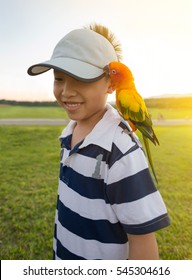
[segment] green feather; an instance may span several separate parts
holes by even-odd
[[[158,184],[158,182],[157,177],[155,172],[152,160],[150,149],[148,138],[146,138],[143,134],[143,139],[145,147],[145,148],[147,155],[148,160],[151,167],[151,169],[153,173],[155,179]]]

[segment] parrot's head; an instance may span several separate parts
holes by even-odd
[[[125,86],[128,86],[130,82],[133,83],[134,81],[134,79],[132,73],[128,67],[122,63],[120,62],[115,62],[117,61],[109,63],[106,67],[105,65],[104,70],[109,77],[110,77],[112,84],[116,89],[121,88]]]

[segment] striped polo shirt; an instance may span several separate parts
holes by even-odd
[[[169,225],[169,220],[166,208],[159,192],[155,187],[148,168],[148,164],[140,143],[136,135],[130,131],[129,126],[127,126],[114,108],[107,104],[107,111],[103,117],[86,137],[71,150],[70,145],[75,121],[71,121],[63,131],[60,137],[61,145],[61,150],[60,173],[57,204],[55,222],[54,245],[54,258],[71,260],[74,259],[87,259],[91,260],[98,259],[128,259],[128,254],[129,246],[127,234],[146,234],[157,230]]]

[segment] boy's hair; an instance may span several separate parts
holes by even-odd
[[[93,23],[84,27],[85,29],[89,29],[96,32],[97,33],[101,35],[107,39],[111,44],[114,48],[115,51],[118,58],[118,61],[122,60],[122,48],[120,43],[117,39],[114,33],[107,27],[100,24],[94,23]]]

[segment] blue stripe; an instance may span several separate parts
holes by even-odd
[[[109,166],[110,169],[114,163],[119,160],[123,157],[127,155],[128,154],[129,154],[138,149],[139,149],[139,148],[138,144],[134,144],[130,149],[128,149],[126,153],[122,153],[117,146],[113,143],[112,148],[111,154],[108,162],[107,163]]]
[[[66,166],[61,165],[60,172],[60,180],[64,182],[65,184],[76,192],[85,197],[92,199],[104,199],[108,204],[110,200],[111,204],[117,203],[117,204],[121,203],[134,201],[154,192],[157,190],[152,179],[150,172],[148,168],[143,170],[136,174],[125,178],[117,182],[108,185],[106,190],[106,185],[103,179],[96,179],[89,177],[84,176],[78,173],[71,168]]]
[[[119,160],[126,155],[130,153],[131,153],[139,148],[140,148],[137,143],[135,145],[133,142],[133,146],[129,149],[128,149],[126,153],[122,153],[118,147],[113,143],[112,146],[112,148],[110,152],[98,146],[94,145],[90,145],[84,148],[78,150],[78,154],[89,157],[89,158],[93,158],[95,159],[98,155],[102,154],[103,157],[102,160],[104,162],[111,168],[112,165],[118,160]]]
[[[110,156],[108,162],[109,168],[111,168],[114,163],[118,160],[124,156],[123,154],[115,144],[113,142],[112,147],[112,148]]]
[[[154,232],[160,229],[168,226],[169,224],[170,226],[170,220],[167,213],[165,214],[160,216],[156,218],[145,223],[140,224],[136,225],[123,225],[123,226],[125,230],[128,234],[146,234],[152,232]]]
[[[108,185],[106,192],[106,193],[111,204],[117,204],[135,201],[148,195],[156,191],[157,191],[149,171],[149,169],[145,169],[134,175],[130,176],[119,181]]]
[[[56,259],[56,255],[54,249],[53,251],[53,260],[55,260]]]
[[[59,195],[57,195],[57,198],[56,209],[58,209],[58,205]]]
[[[57,224],[55,224],[54,227],[54,238],[57,238],[57,234],[56,236],[57,232]]]
[[[72,149],[71,148],[71,144],[72,134],[66,137],[62,138],[59,139],[61,143],[61,148],[66,148],[68,150]]]
[[[60,180],[64,182],[65,184],[76,192],[85,197],[92,199],[105,199],[105,184],[103,179],[95,179],[90,177],[82,176],[84,175],[78,173],[71,168],[66,166],[61,165],[60,174]]]
[[[127,236],[121,224],[117,223],[113,224],[106,220],[91,220],[87,218],[85,218],[67,208],[62,202],[59,202],[58,217],[58,219],[64,228],[68,229],[71,232],[85,239],[91,240],[92,239],[97,240],[103,243],[110,243],[123,244],[127,242]]]
[[[85,148],[80,149],[78,152],[78,154],[80,154],[89,158],[97,158],[98,155],[102,154],[102,161],[106,163],[109,167],[109,168],[118,160],[124,156],[124,155],[114,143],[112,145],[112,149],[110,152],[98,146],[94,145],[90,145]]]
[[[74,254],[68,250],[64,247],[62,245],[60,241],[58,239],[57,242],[57,250],[56,254],[60,259],[65,260],[84,260],[86,259],[82,257],[75,254]]]
[[[85,156],[89,158],[93,158],[95,159],[98,155],[102,154],[103,155],[103,159],[102,160],[106,162],[109,157],[111,152],[108,151],[103,148],[96,145],[91,144],[87,146],[78,150],[78,154]]]

